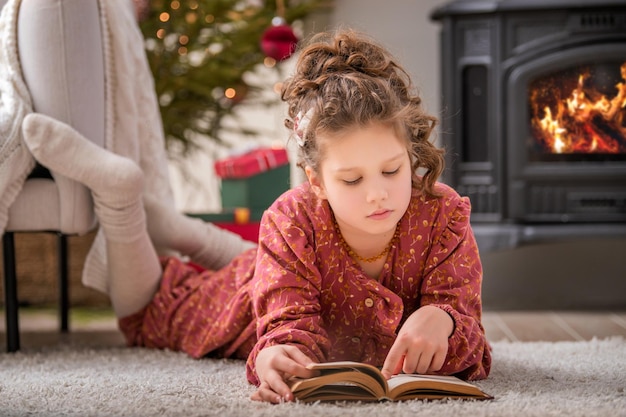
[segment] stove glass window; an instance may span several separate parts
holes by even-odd
[[[570,67],[565,69],[535,77],[528,85],[528,101],[531,133],[528,146],[530,159],[534,161],[610,160],[623,160],[626,156],[626,63],[614,60]]]

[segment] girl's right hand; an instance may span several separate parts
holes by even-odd
[[[285,382],[290,377],[295,376],[303,378],[309,378],[315,375],[315,371],[307,370],[306,366],[313,362],[310,358],[300,351],[297,347],[289,345],[274,345],[261,350],[257,356],[255,366],[260,383],[256,392],[252,394],[251,399],[257,401],[265,401],[273,403],[277,403],[294,400],[293,394]]]

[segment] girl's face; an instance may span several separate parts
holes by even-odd
[[[394,231],[397,223],[404,214],[410,201],[412,192],[412,175],[409,154],[404,140],[397,135],[393,127],[378,123],[352,129],[339,135],[318,135],[323,157],[317,173],[307,166],[305,171],[313,189],[320,198],[327,199],[344,236],[350,235],[356,238],[390,233]]]

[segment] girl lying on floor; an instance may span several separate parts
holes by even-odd
[[[307,182],[286,192],[263,214],[258,245],[239,254],[223,268],[200,270],[176,257],[158,257],[148,236],[142,191],[143,173],[133,161],[91,144],[68,126],[38,113],[27,116],[24,123],[24,139],[35,158],[46,167],[86,185],[91,190],[100,224],[104,232],[109,265],[108,290],[120,327],[129,345],[183,351],[194,357],[224,357],[246,359],[248,380],[259,387],[252,399],[275,403],[294,399],[284,380],[291,376],[312,377],[306,365],[312,362],[351,360],[379,366],[386,377],[399,372],[453,374],[466,379],[487,378],[492,358],[481,321],[481,294],[482,266],[470,224],[470,202],[437,180],[443,169],[443,153],[428,140],[437,120],[425,112],[406,72],[386,50],[364,35],[348,30],[318,34],[301,50],[294,75],[283,84],[282,97],[289,107],[285,124],[297,142]]]

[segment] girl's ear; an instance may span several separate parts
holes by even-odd
[[[305,168],[305,172],[312,189],[319,199],[327,199],[325,191],[320,177],[308,164]]]

